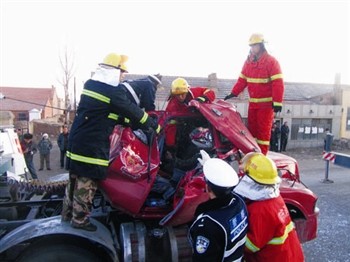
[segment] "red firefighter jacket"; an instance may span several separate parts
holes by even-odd
[[[171,96],[169,99],[166,109],[167,112],[176,112],[180,113],[183,112],[187,112],[188,108],[188,103],[193,99],[200,97],[205,97],[207,101],[212,102],[215,98],[215,92],[212,90],[208,88],[204,87],[191,87],[188,92],[185,101],[182,103],[177,100],[175,96]]]
[[[232,90],[232,93],[237,96],[248,86],[249,100],[250,104],[249,105],[250,108],[272,107],[272,105],[278,106],[282,106],[282,102],[284,93],[284,87],[281,69],[277,60],[265,51],[260,58],[256,62],[250,55],[244,65],[241,73],[237,81]]]
[[[304,261],[304,258],[301,246],[286,206],[281,196],[277,196],[279,197],[260,201],[254,201],[247,203],[248,213],[248,222],[249,226],[247,236],[245,252],[245,259],[247,262],[264,261],[275,262],[273,261],[296,262],[300,262]]]
[[[174,96],[170,96],[166,109],[166,112],[187,113],[189,109],[188,104],[192,99],[195,99],[199,97],[204,97],[206,101],[210,102],[214,101],[214,100],[216,96],[214,91],[208,88],[204,87],[191,87],[188,92],[184,102],[183,103],[179,102],[177,98]],[[172,121],[165,127],[166,141],[166,145],[169,146],[174,146],[176,142],[176,122]]]

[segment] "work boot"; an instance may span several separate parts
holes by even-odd
[[[72,215],[70,214],[66,215],[61,215],[61,221],[63,222],[67,222],[71,221],[72,217]]]
[[[90,222],[83,224],[78,224],[72,221],[71,220],[71,225],[73,228],[85,230],[87,231],[91,231],[92,232],[97,230],[97,226],[93,224]]]

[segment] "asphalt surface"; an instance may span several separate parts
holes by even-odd
[[[284,153],[295,158],[298,162],[302,181],[308,187],[319,197],[317,205],[320,210],[318,230],[318,235],[316,239],[303,244],[303,248],[305,256],[307,262],[350,262],[350,169],[330,164],[329,169],[328,179],[333,181],[333,183],[326,183],[320,182],[325,178],[326,166],[325,162],[322,158],[322,148],[316,148],[312,149],[298,149],[288,150]],[[39,179],[47,181],[50,177],[67,172],[60,168],[59,150],[55,141],[51,154],[51,172],[45,169],[42,171],[37,171]],[[39,155],[36,155],[34,159],[35,167],[39,169]],[[350,150],[344,150],[340,152],[350,155]]]
[[[301,179],[318,197],[317,205],[320,210],[318,222],[318,235],[316,239],[303,244],[303,248],[306,261],[329,262],[350,262],[350,169],[338,166],[330,163],[329,168],[328,179],[334,183],[326,183],[322,182],[326,177],[326,163],[322,158],[322,149],[306,149],[302,150],[294,150],[291,152],[286,152],[286,154],[294,157],[298,161],[301,175]],[[339,151],[350,156],[350,150]]]

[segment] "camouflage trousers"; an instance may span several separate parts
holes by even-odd
[[[77,176],[70,173],[69,177],[69,181],[66,187],[64,200],[63,201],[62,216],[62,220],[68,221],[69,219],[73,223],[79,225],[89,223],[89,215],[91,211],[92,205],[92,201],[96,191],[97,187],[96,181],[86,177]]]

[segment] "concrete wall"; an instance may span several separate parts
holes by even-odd
[[[342,92],[342,110],[341,108],[342,113],[340,125],[340,137],[350,139],[350,130],[346,130],[346,129],[348,118],[347,112],[350,107],[350,89],[343,89]]]

